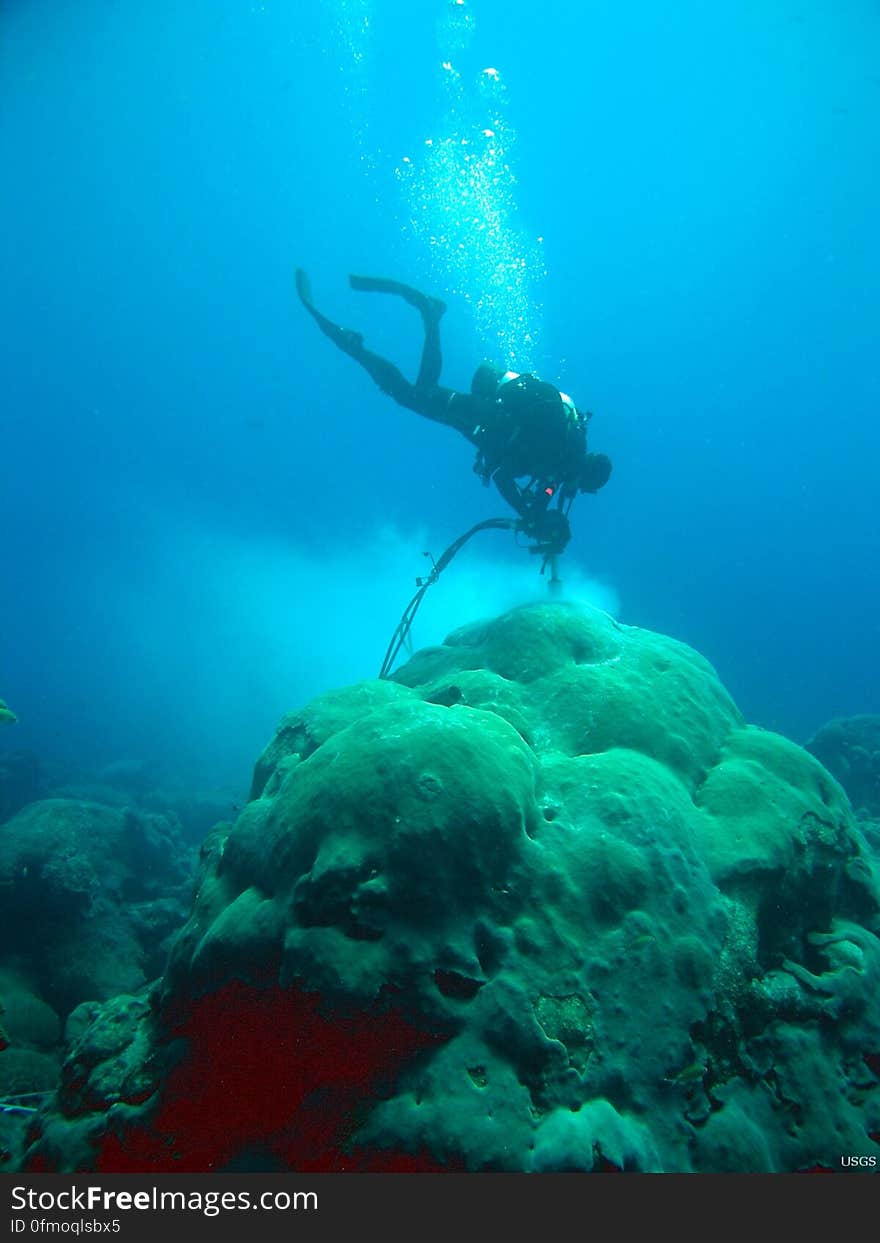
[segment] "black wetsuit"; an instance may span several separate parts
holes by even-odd
[[[521,376],[502,384],[497,374],[493,382],[467,394],[439,385],[442,362],[439,326],[446,304],[404,284],[382,278],[350,276],[350,285],[354,290],[390,293],[401,297],[420,312],[424,327],[424,341],[418,377],[412,384],[393,363],[365,348],[361,334],[338,326],[315,308],[305,272],[297,271],[297,288],[301,301],[326,336],[367,371],[378,387],[400,405],[462,433],[479,451],[475,468],[485,483],[493,480],[502,496],[520,516],[523,532],[561,551],[570,535],[563,507],[568,507],[578,491],[597,491],[607,480],[612,466],[606,456],[586,453],[586,418],[565,406],[557,389],[530,376]],[[529,478],[523,486],[518,478]]]

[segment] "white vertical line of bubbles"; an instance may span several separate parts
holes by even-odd
[[[444,108],[437,133],[427,139],[419,155],[403,157],[395,170],[405,198],[409,231],[429,248],[432,272],[448,293],[463,297],[470,305],[486,356],[522,371],[532,370],[539,347],[540,304],[536,300],[535,288],[546,274],[541,239],[530,236],[518,217],[513,152],[516,134],[506,117],[507,90],[497,66],[490,65],[466,74],[456,66],[467,59],[475,28],[474,14],[467,0],[443,0],[443,13],[437,23],[437,44]]]
[[[541,237],[531,236],[519,219],[513,156],[516,134],[506,117],[507,89],[495,64],[464,72],[458,67],[467,59],[476,25],[470,0],[436,0],[443,7],[436,23],[436,51],[442,111],[437,129],[417,154],[403,156],[393,170],[402,195],[403,231],[423,247],[436,293],[462,297],[469,304],[486,357],[522,371],[533,369],[539,349],[541,309],[535,291],[546,274]],[[375,0],[326,0],[343,58],[340,66],[353,139],[362,170],[379,196],[381,150],[370,132],[370,54]]]
[[[340,67],[343,78],[343,91],[346,98],[350,131],[362,168],[367,175],[372,176],[376,170],[370,135],[370,120],[371,104],[370,93],[371,53],[374,0],[332,0],[331,6],[335,23],[337,38],[345,56]]]

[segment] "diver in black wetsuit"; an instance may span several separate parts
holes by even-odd
[[[596,493],[608,480],[612,463],[605,455],[586,452],[586,427],[591,414],[579,412],[565,393],[531,375],[506,372],[483,362],[473,377],[470,394],[440,387],[441,355],[439,326],[446,304],[394,280],[351,275],[349,279],[353,290],[388,293],[400,296],[421,313],[425,334],[419,374],[413,385],[392,362],[366,349],[361,334],[338,326],[315,308],[307,275],[297,269],[296,282],[299,298],[326,336],[367,371],[379,388],[402,406],[459,431],[479,450],[474,468],[486,485],[491,480],[519,516],[518,528],[550,557],[562,551],[571,537],[567,513],[578,492]]]

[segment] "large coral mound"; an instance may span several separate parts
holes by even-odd
[[[877,874],[844,794],[815,758],[785,739],[747,726],[707,662],[682,643],[612,621],[607,615],[557,603],[527,607],[455,633],[440,647],[421,652],[389,682],[366,683],[322,697],[283,724],[256,768],[252,798],[233,828],[208,839],[199,894],[146,1023],[154,1068],[167,1050],[165,1078],[150,1084],[125,1066],[138,1091],[106,1090],[126,1079],[105,1057],[74,1056],[68,1076],[78,1085],[32,1152],[41,1169],[65,1164],[65,1134],[102,1136],[92,1158],[99,1167],[527,1170],[787,1170],[838,1165],[841,1153],[880,1155],[880,953]]]

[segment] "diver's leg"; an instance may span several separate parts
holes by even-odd
[[[400,297],[419,311],[423,321],[425,335],[419,372],[416,382],[417,388],[428,389],[438,385],[442,367],[442,357],[439,330],[439,324],[447,305],[441,300],[430,296],[404,283],[384,278],[350,275],[349,282],[352,289],[358,291],[389,293]]]
[[[401,405],[423,416],[458,430],[474,443],[481,416],[479,403],[471,395],[440,387],[436,382],[440,367],[439,320],[445,308],[434,299],[427,300],[442,308],[434,311],[429,307],[422,311],[426,327],[426,339],[418,383],[412,385],[393,363],[365,348],[361,334],[340,327],[319,312],[313,304],[310,285],[306,274],[299,268],[296,274],[297,291],[304,306],[325,334],[344,352],[354,359],[364,368],[380,389]],[[432,383],[422,384],[422,374],[435,375]]]
[[[424,327],[424,339],[419,371],[416,383],[417,387],[427,389],[437,387],[442,369],[442,358],[439,325],[445,307],[440,303],[441,310],[430,309],[422,310],[422,316]],[[437,304],[437,300],[431,299],[431,303]]]
[[[368,373],[380,389],[401,404],[409,405],[408,397],[413,387],[394,364],[364,347],[362,334],[340,327],[317,310],[312,300],[310,283],[304,270],[297,269],[296,276],[297,292],[304,307],[315,320],[323,333],[329,338],[345,353],[357,361]]]
[[[319,312],[313,303],[310,283],[307,274],[301,269],[296,269],[296,286],[298,295],[302,304],[316,322],[323,333],[331,339],[344,352],[355,358],[363,346],[363,336],[352,330],[342,328]]]

